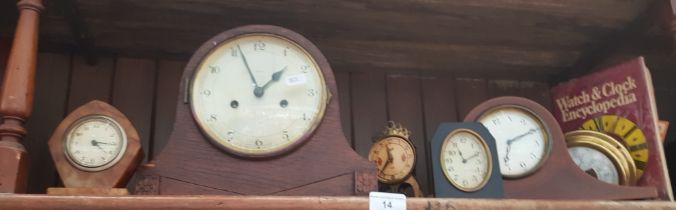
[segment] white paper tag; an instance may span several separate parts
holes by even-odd
[[[303,74],[296,74],[298,75],[293,75],[285,78],[287,79],[285,80],[286,84],[290,86],[304,84],[306,83],[306,76]]]
[[[369,210],[406,210],[406,196],[402,194],[391,193],[375,192],[369,192]]]

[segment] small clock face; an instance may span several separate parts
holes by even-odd
[[[127,142],[126,134],[118,123],[111,118],[100,115],[89,115],[82,118],[73,123],[66,133],[64,144],[66,156],[71,163],[78,168],[87,171],[99,171],[104,170],[116,164],[121,158],[126,148]]]
[[[618,171],[614,164],[606,155],[599,151],[588,147],[576,146],[568,148],[568,150],[572,158],[576,164],[584,171],[588,174],[604,182],[612,184],[620,184],[620,180],[619,176]]]
[[[540,167],[548,155],[550,145],[548,130],[537,116],[524,108],[517,106],[500,106],[490,110],[481,116],[479,120],[489,131],[495,138],[500,169],[503,176],[510,178],[519,178],[530,174]]]
[[[406,140],[397,136],[390,136],[379,141],[372,146],[369,152],[368,160],[376,162],[378,173],[378,179],[384,183],[397,183],[403,181],[412,171],[415,161],[415,152],[413,146]]]
[[[457,188],[463,191],[470,192],[479,190],[486,185],[490,176],[492,167],[491,156],[487,146],[483,139],[476,133],[470,130],[464,129],[458,129],[451,133],[445,138],[441,148],[440,162],[442,166],[442,170],[448,181]]]
[[[315,130],[323,116],[326,106],[328,93],[322,73],[312,56],[294,42],[276,35],[262,33],[236,36],[219,44],[202,61],[193,77],[190,99],[193,114],[200,128],[213,143],[223,149],[234,154],[249,157],[262,157],[282,153],[293,148],[304,140]]]

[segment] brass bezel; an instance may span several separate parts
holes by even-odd
[[[601,132],[586,130],[577,130],[566,133],[565,137],[568,147],[572,147],[576,146],[587,147],[599,151],[608,157],[613,163],[618,171],[620,185],[632,185],[636,182],[637,176],[637,168],[627,149],[620,143],[610,136]]]
[[[488,146],[485,140],[479,134],[472,130],[465,128],[459,128],[449,133],[444,139],[441,146],[440,150],[440,164],[444,175],[447,181],[449,181],[453,186],[462,191],[469,192],[474,192],[479,190],[483,188],[488,182],[492,174],[493,162],[492,155]],[[475,187],[471,188],[466,188],[457,183],[453,181],[447,171],[446,165],[444,164],[445,154],[444,149],[450,141],[451,138],[461,132],[465,132],[477,138],[481,144],[487,161],[487,172],[483,178],[481,183]]]

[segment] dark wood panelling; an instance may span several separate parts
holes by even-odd
[[[107,102],[110,102],[111,85],[114,70],[113,67],[113,58],[101,58],[98,64],[94,66],[88,65],[83,58],[79,56],[76,56],[72,58],[73,62],[68,102],[68,112],[69,112],[80,106],[85,104],[90,101],[95,99]]]
[[[484,79],[460,78],[456,78],[455,84],[456,98],[456,105],[458,112],[459,121],[462,121],[467,114],[472,109],[480,103],[490,98],[490,95],[487,81]]]
[[[521,91],[521,96],[528,98],[540,104],[546,108],[551,111],[552,105],[553,105],[551,100],[549,91],[550,87],[547,83],[542,82],[522,81],[519,84]]]
[[[416,148],[416,162],[414,174],[422,190],[426,195],[432,192],[430,188],[431,184],[429,177],[429,172],[431,169],[427,163],[429,152],[426,150],[427,146],[426,135],[424,127],[423,109],[421,91],[421,86],[419,76],[411,75],[403,75],[393,74],[387,76],[387,102],[389,119],[402,124],[405,127],[411,131],[409,139],[412,141]]]
[[[425,130],[425,134],[426,138],[425,147],[428,154],[425,161],[426,165],[432,164],[431,157],[432,149],[439,149],[437,148],[430,148],[432,138],[441,122],[451,122],[458,121],[455,99],[456,96],[453,77],[450,75],[443,75],[441,76],[426,76],[421,78],[421,87],[424,122],[423,126]],[[429,187],[430,192],[434,192],[432,181],[433,179],[431,170],[428,170]]]
[[[353,137],[352,132],[352,123],[351,108],[350,103],[351,105],[350,80],[350,72],[335,72],[335,77],[337,85],[340,105],[340,112],[343,131],[350,144],[354,147]],[[336,98],[335,95],[333,101]]]
[[[47,142],[55,128],[61,121],[65,115],[66,105],[66,101],[71,65],[71,60],[69,55],[45,53],[39,53],[35,81],[36,86],[33,109],[33,113],[27,121],[26,126],[28,133],[24,140],[24,144],[28,151],[30,158],[28,190],[29,193],[44,193],[46,188],[55,184],[57,175],[47,146]]]
[[[491,98],[499,96],[521,96],[521,88],[519,85],[519,81],[509,80],[490,80],[486,83],[488,83],[488,89],[489,97]]]
[[[154,119],[154,130],[152,152],[146,155],[153,159],[161,150],[165,146],[172,131],[176,112],[176,105],[179,89],[179,84],[182,73],[186,63],[181,61],[161,60],[158,63],[157,82],[155,98],[155,105],[154,110],[155,114]]]
[[[382,72],[360,72],[351,74],[352,111],[353,120],[354,148],[362,157],[367,157],[368,152],[372,144],[373,137],[380,136],[388,118],[387,115],[387,107],[385,95],[385,74]]]
[[[144,160],[148,159],[149,150],[152,146],[151,141],[152,125],[151,127],[153,108],[153,97],[155,85],[155,77],[156,69],[155,60],[123,58],[118,58],[116,61],[113,88],[112,105],[126,115],[138,132],[142,147],[145,155]]]
[[[9,52],[11,47],[11,43],[10,39],[6,38],[0,37],[0,69],[3,73],[6,67],[6,62],[8,58]]]

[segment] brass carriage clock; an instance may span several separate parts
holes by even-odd
[[[415,148],[409,138],[410,132],[400,124],[389,121],[382,135],[376,139],[369,152],[368,159],[376,163],[377,167],[377,175],[380,186],[380,191],[403,193],[410,197],[423,197],[422,192],[416,180],[411,173],[414,169],[416,157]]]

